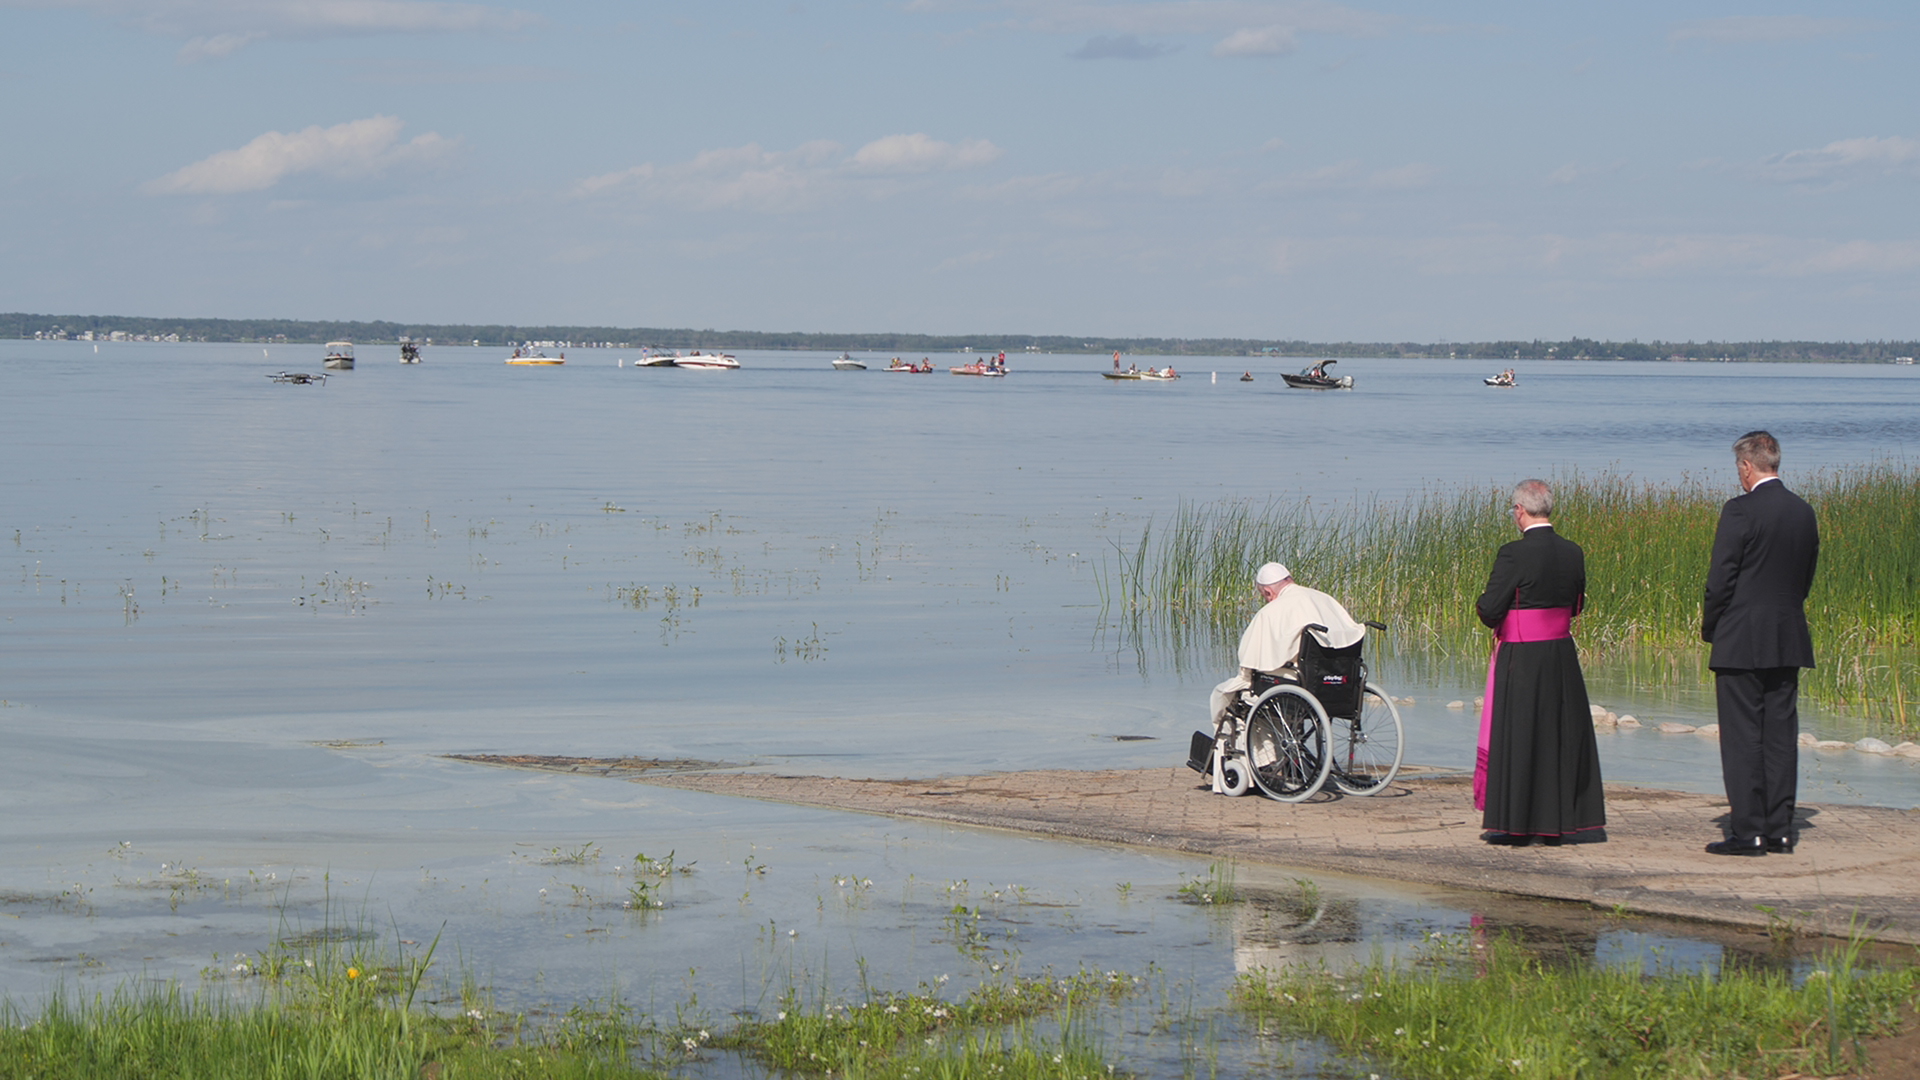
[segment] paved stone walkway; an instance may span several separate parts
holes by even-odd
[[[1724,798],[1610,785],[1606,840],[1549,847],[1502,847],[1483,843],[1466,776],[1402,776],[1387,793],[1369,798],[1321,796],[1305,804],[1216,796],[1185,766],[1127,771],[1036,771],[918,780],[870,780],[687,769],[688,763],[521,757],[467,760],[587,773],[726,795],[1141,846],[1380,878],[1582,902],[1641,913],[1765,927],[1772,918],[1791,919],[1800,931],[1845,935],[1853,918],[1882,940],[1920,945],[1920,812],[1873,807],[1800,805],[1800,846],[1795,854],[1749,858],[1709,857],[1702,845],[1719,837]]]

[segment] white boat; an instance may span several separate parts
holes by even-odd
[[[1494,387],[1513,387],[1517,385],[1516,376],[1510,371],[1504,371],[1495,375],[1483,378],[1484,385]]]
[[[400,353],[399,362],[403,364],[416,364],[421,363],[420,346],[410,341],[402,341],[400,345]]]
[[[1915,365],[1915,358],[1910,356],[1906,357],[1899,357],[1894,360],[1894,363],[1900,365]]]
[[[326,351],[323,366],[330,370],[352,370],[354,366],[354,351],[352,343],[343,341],[328,342],[325,347]]]
[[[513,354],[504,361],[507,365],[520,366],[560,366],[565,364],[564,353],[557,357],[549,357],[543,351],[535,349],[516,348]]]
[[[704,354],[696,350],[688,356],[674,358],[674,366],[704,370],[736,370],[741,366],[736,358],[731,355],[719,353]]]
[[[636,361],[635,367],[671,367],[676,366],[676,356],[662,353],[658,354],[644,355]]]
[[[852,357],[849,353],[843,353],[831,362],[835,370],[866,370],[867,366],[864,362]]]

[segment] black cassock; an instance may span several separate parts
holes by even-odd
[[[1486,830],[1514,835],[1557,837],[1605,826],[1604,797],[1591,711],[1574,641],[1570,636],[1528,641],[1528,624],[1552,623],[1551,608],[1577,615],[1584,602],[1584,553],[1578,545],[1556,534],[1551,526],[1537,526],[1500,549],[1486,588],[1476,605],[1480,620],[1497,631],[1505,624],[1519,640],[1503,640],[1496,648],[1490,679],[1490,714],[1483,825]]]

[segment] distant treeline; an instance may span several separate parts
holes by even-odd
[[[450,344],[504,345],[532,341],[680,349],[799,350],[919,353],[987,351],[1164,355],[1270,355],[1288,357],[1389,357],[1512,360],[1519,359],[1686,360],[1883,362],[1920,353],[1920,341],[1848,342],[1770,341],[1750,342],[1616,342],[1587,339],[1468,342],[1320,342],[1234,338],[1125,338],[1004,334],[952,335],[733,331],[599,326],[424,324],[266,319],[226,319],[0,313],[0,338],[69,338],[203,341],[317,343],[336,340],[385,344],[405,339]]]

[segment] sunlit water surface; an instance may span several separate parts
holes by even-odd
[[[439,961],[472,973],[515,1009],[611,995],[665,1010],[694,996],[717,1017],[766,1004],[794,979],[889,988],[991,975],[991,966],[1158,972],[1160,1020],[1127,1051],[1144,1073],[1179,1076],[1195,1054],[1165,997],[1216,1008],[1237,964],[1364,957],[1491,918],[1536,926],[1566,921],[1555,909],[1367,883],[1323,881],[1338,932],[1266,933],[1175,898],[1207,865],[1186,858],[785,807],[581,777],[514,773],[443,760],[448,752],[693,758],[788,772],[909,777],[1039,767],[1142,767],[1179,761],[1221,668],[1177,666],[1107,628],[1099,588],[1112,548],[1185,499],[1365,499],[1586,469],[1733,486],[1727,445],[1755,426],[1780,435],[1793,472],[1913,456],[1920,439],[1920,375],[1895,367],[1573,363],[1523,365],[1519,390],[1488,391],[1473,362],[1350,361],[1354,392],[1286,391],[1276,361],[1195,357],[1176,384],[1108,383],[1102,357],[1017,356],[1004,380],[913,374],[831,371],[826,353],[742,354],[740,372],[634,369],[631,352],[577,350],[563,368],[507,368],[498,349],[431,348],[417,367],[365,346],[358,369],[312,387],[275,384],[265,374],[320,368],[317,347],[0,342],[1,738],[6,749],[0,832],[0,989],[15,995],[222,971],[288,933],[348,920],[391,946],[445,932]],[[1408,760],[1459,768],[1471,755],[1470,666],[1383,651],[1376,677],[1404,696]],[[1607,780],[1714,792],[1720,771],[1712,740],[1642,731],[1602,737]],[[1910,760],[1803,754],[1803,799],[1909,804],[1916,773]],[[1668,929],[1580,924],[1565,932],[1600,959],[1720,963],[1721,943]],[[1637,699],[1629,680],[1593,671],[1597,699],[1648,720],[1710,720],[1702,695]],[[623,908],[636,852],[696,863],[653,916]],[[959,901],[983,910],[984,938],[968,938],[946,917]],[[1816,729],[1849,735],[1847,720],[1811,713]]]

